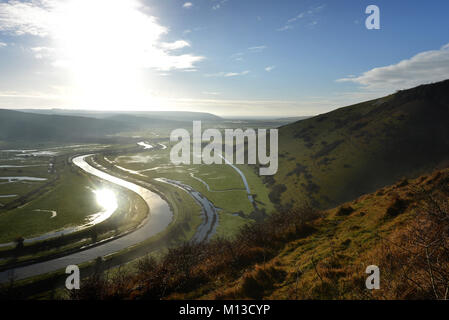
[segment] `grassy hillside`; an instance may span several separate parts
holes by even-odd
[[[272,184],[272,200],[285,207],[293,207],[307,200],[322,208],[328,208],[375,190],[385,185],[390,184],[403,177],[415,177],[439,166],[444,167],[449,161],[449,80],[440,83],[425,85],[378,99],[339,109],[332,112],[281,127],[279,133],[279,151],[280,157],[279,170],[274,179],[268,178],[267,182]]]
[[[315,230],[311,235],[303,237],[299,233],[296,240],[286,242],[284,246],[274,258],[264,262],[260,262],[245,271],[233,282],[218,287],[201,297],[216,298],[320,299],[429,299],[442,298],[447,293],[449,274],[449,256],[447,252],[449,245],[448,221],[449,211],[449,170],[445,169],[412,181],[403,180],[394,185],[383,188],[372,194],[365,195],[351,202],[325,212],[323,217],[312,223],[311,227]],[[378,265],[381,271],[381,289],[373,291],[366,290],[365,283],[367,276],[365,270],[368,265]]]
[[[160,261],[148,257],[137,264],[137,273],[118,274],[120,283],[113,277],[105,278],[97,275],[84,282],[90,284],[75,293],[72,298],[82,298],[95,297],[99,299],[117,298],[154,299],[331,299],[435,299],[447,296],[449,279],[449,201],[449,168],[412,180],[403,180],[328,211],[320,212],[307,208],[272,215],[265,221],[244,227],[235,240],[216,240],[209,243],[189,244],[170,250]],[[366,267],[370,265],[377,265],[381,271],[381,290],[370,291],[365,288]]]

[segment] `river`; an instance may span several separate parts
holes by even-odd
[[[85,155],[73,158],[73,163],[80,168],[85,171],[100,178],[118,185],[130,190],[140,195],[149,207],[150,214],[135,231],[116,239],[97,246],[80,251],[66,256],[5,271],[0,273],[0,282],[4,282],[9,280],[11,276],[18,280],[51,272],[65,268],[69,265],[75,265],[114,253],[140,243],[161,232],[169,225],[173,218],[173,214],[167,202],[157,194],[151,191],[133,183],[124,180],[97,169],[88,164],[85,159],[92,155]]]
[[[198,228],[195,234],[192,239],[192,241],[197,243],[210,240],[215,233],[218,226],[219,221],[218,210],[211,201],[210,201],[203,195],[188,185],[184,184],[179,181],[174,180],[165,178],[156,178],[155,181],[163,182],[179,188],[186,192],[201,206],[202,210],[202,214],[203,222]]]
[[[94,154],[90,154],[77,157],[73,159],[73,163],[84,171],[88,173],[132,191],[141,196],[148,206],[150,214],[141,224],[137,229],[123,236],[100,245],[94,246],[66,256],[9,270],[0,273],[0,283],[8,281],[13,276],[15,280],[18,280],[64,269],[69,265],[76,265],[117,252],[140,243],[161,232],[166,229],[173,219],[173,214],[167,202],[157,194],[141,186],[109,174],[94,167],[84,160]],[[185,190],[201,205],[203,212],[203,223],[198,227],[197,231],[192,240],[196,242],[207,240],[215,233],[218,222],[218,217],[217,208],[204,196],[189,186],[174,180],[159,178],[159,182],[164,182]],[[239,173],[245,186],[250,201],[254,203],[249,186],[242,171],[222,157],[226,163]]]
[[[245,187],[249,201],[253,204],[255,204],[253,196],[252,196],[250,188],[248,183],[246,179],[246,177],[242,171],[234,165],[222,155],[220,154],[219,156],[223,159],[225,163],[232,167],[241,177]]]

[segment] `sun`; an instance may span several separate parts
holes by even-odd
[[[157,53],[152,46],[166,30],[142,12],[138,1],[132,0],[68,0],[58,7],[55,23],[53,27],[60,51],[60,56],[56,64],[69,70],[72,90],[69,94],[75,105],[98,109],[115,109],[145,104],[149,105],[148,88],[144,87],[144,82],[142,70],[143,62],[148,60],[157,59]]]

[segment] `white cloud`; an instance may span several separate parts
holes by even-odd
[[[183,8],[190,8],[194,5],[190,2],[186,2],[183,4]]]
[[[230,56],[230,60],[231,59],[235,61],[239,61],[238,62],[244,61],[244,53],[242,52],[238,52],[233,54]]]
[[[27,98],[37,99],[50,100],[54,100],[59,98],[59,96],[54,94],[40,92],[34,91],[0,91],[0,98],[10,98],[14,99]],[[18,105],[14,105],[15,108]]]
[[[66,67],[76,65],[77,69],[81,61],[75,62],[76,59],[89,60],[92,65],[119,65],[123,63],[130,63],[141,68],[150,68],[163,70],[180,69],[194,69],[196,63],[204,59],[204,57],[191,54],[175,55],[170,51],[191,46],[188,42],[181,40],[170,43],[163,42],[161,38],[168,33],[168,28],[162,26],[156,18],[150,15],[148,7],[144,6],[140,0],[118,0],[114,1],[102,0],[91,1],[87,0],[69,0],[65,1],[51,0],[38,0],[26,1],[10,0],[0,4],[0,31],[19,36],[27,34],[43,38],[42,45],[50,40],[58,45],[54,50],[54,54],[50,55],[42,50],[38,52],[34,50],[37,58],[55,58],[53,65]],[[119,44],[116,39],[122,39]]]
[[[293,24],[299,20],[307,18],[309,19],[312,18],[318,13],[324,9],[326,5],[321,5],[319,6],[313,7],[306,11],[302,12],[291,18],[287,20],[287,21],[284,26],[277,29],[275,30],[280,31],[285,31],[289,30],[294,29],[294,28]],[[313,26],[317,24],[318,23],[316,20],[312,20],[314,21],[308,23],[308,27]]]
[[[248,50],[252,52],[260,52],[266,49],[268,47],[264,45],[259,45],[261,46],[257,46],[249,47]]]
[[[179,40],[171,43],[161,43],[161,47],[164,49],[169,50],[175,50],[187,47],[190,47],[190,44],[186,41],[183,40]]]
[[[285,31],[293,29],[293,26],[289,25],[284,25],[286,26],[281,27],[275,30],[280,31]]]
[[[37,59],[42,59],[52,57],[52,55],[54,55],[56,50],[54,48],[46,47],[34,47],[30,49],[34,52],[36,60]]]
[[[202,57],[193,56],[189,54],[184,55],[175,56],[167,55],[160,59],[157,63],[153,63],[149,62],[145,67],[168,71],[174,69],[196,70],[193,66],[204,58]]]
[[[275,69],[275,66],[267,66],[265,69],[265,71],[270,72],[274,69]]]
[[[206,77],[234,77],[246,75],[250,73],[249,69],[244,71],[240,72],[222,72],[211,74],[205,74]]]
[[[246,51],[244,52],[237,52],[231,55],[230,58],[231,59],[239,62],[244,61],[244,58],[246,54],[249,54]],[[257,53],[261,52],[267,48],[269,48],[265,45],[261,45],[259,46],[254,46],[247,48],[247,51],[249,51],[249,53]]]
[[[0,48],[8,46],[7,45],[7,44],[3,42],[0,42]]]
[[[441,81],[449,78],[449,43],[438,50],[427,51],[417,54],[409,59],[403,60],[396,64],[375,68],[365,72],[360,76],[338,79],[337,82],[351,82],[362,85],[365,89],[376,90],[387,90],[391,91],[409,88],[422,84]]]
[[[261,45],[257,46],[254,46],[247,48],[247,51],[249,51],[249,53],[259,53],[263,51],[268,48],[266,45]],[[231,55],[230,58],[235,61],[242,61],[244,60],[244,56],[248,53],[246,51],[244,52],[238,52]]]
[[[0,4],[0,31],[7,31],[18,35],[29,34],[37,36],[46,36],[51,28],[51,25],[54,19],[51,16],[51,12],[54,8],[54,1],[35,0],[37,1],[26,2],[16,1],[8,1]]]
[[[237,72],[229,72],[224,75],[226,77],[232,77],[246,75],[251,71],[245,70],[247,71]]]
[[[210,95],[214,96],[221,95],[221,93],[219,92],[214,92],[206,91],[201,92],[205,95]]]
[[[292,23],[298,20],[298,19],[302,19],[305,15],[305,13],[301,13],[299,14],[293,18],[290,19],[286,22],[288,23]]]
[[[229,1],[227,0],[220,0],[220,1],[212,6],[212,10],[218,10],[227,2]],[[216,1],[218,0],[213,0]]]

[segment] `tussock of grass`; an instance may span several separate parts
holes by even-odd
[[[350,215],[353,211],[354,213],[354,209],[350,206],[343,206],[339,208],[336,215],[339,216],[345,216]]]

